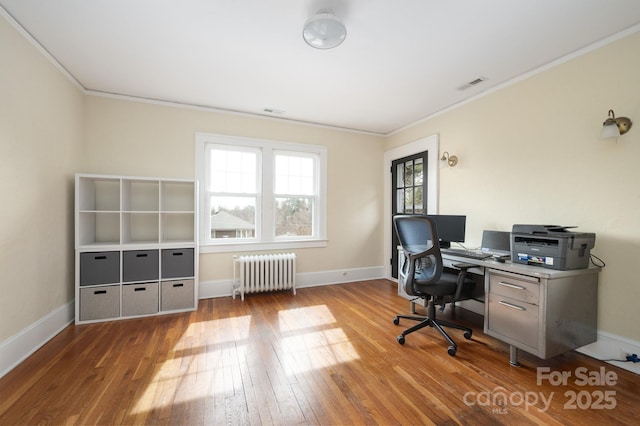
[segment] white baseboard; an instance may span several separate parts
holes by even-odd
[[[71,323],[73,322],[75,313],[74,302],[72,301],[55,310],[8,339],[0,343],[0,379],[61,331]]]
[[[384,267],[372,267],[368,268],[362,268],[306,273],[296,273],[296,288],[300,288],[338,284],[375,279],[384,278]],[[226,280],[206,281],[200,281],[199,286],[199,299],[202,299],[231,296],[233,292],[233,283],[231,278]]]
[[[577,349],[577,351],[594,358],[608,362],[608,363],[640,375],[640,363],[616,361],[609,360],[625,360],[627,355],[636,354],[640,355],[640,342],[629,339],[606,332],[600,331],[597,334],[597,341],[593,343]]]

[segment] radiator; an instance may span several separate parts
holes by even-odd
[[[245,293],[253,293],[280,290],[285,290],[292,289],[294,296],[296,293],[295,279],[296,275],[296,257],[294,253],[287,253],[283,254],[251,255],[234,256],[234,280],[233,299],[239,291],[243,301]],[[238,270],[238,274],[236,277],[236,270]]]

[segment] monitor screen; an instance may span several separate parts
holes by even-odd
[[[461,243],[464,242],[466,225],[466,216],[462,215],[426,215],[435,222],[441,249],[442,248],[449,248],[451,242],[457,242]]]
[[[482,244],[481,248],[483,252],[501,256],[510,255],[511,251],[510,245],[511,233],[503,231],[483,230]]]

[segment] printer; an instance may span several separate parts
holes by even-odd
[[[512,226],[511,240],[512,262],[524,264],[535,265],[557,270],[568,270],[588,268],[590,259],[590,250],[595,246],[595,233],[584,233],[568,231],[569,227],[550,225],[534,225],[516,224]]]

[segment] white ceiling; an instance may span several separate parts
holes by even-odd
[[[0,0],[0,5],[87,91],[123,95],[281,118],[381,134],[387,134],[494,87],[499,86],[622,31],[633,32],[640,26],[640,0],[197,0]],[[331,7],[347,26],[346,42],[332,50],[317,50],[306,45],[301,36],[303,24],[319,9]],[[481,76],[488,80],[465,90],[458,87]],[[269,114],[265,109],[280,110]]]

